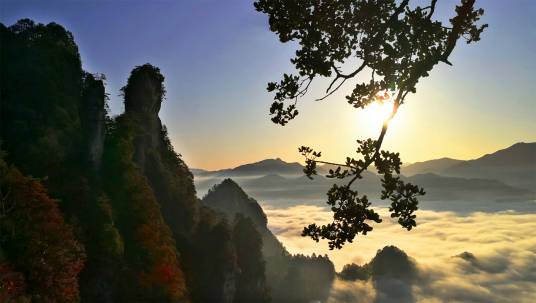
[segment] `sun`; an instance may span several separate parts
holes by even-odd
[[[364,109],[365,114],[370,118],[371,122],[383,124],[389,117],[391,115],[393,107],[393,103],[392,101],[388,101],[386,102],[375,102],[371,104]]]
[[[359,131],[364,133],[370,135],[376,134],[380,131],[382,127],[384,122],[389,118],[392,112],[393,108],[393,100],[388,100],[382,102],[376,101],[370,104],[363,109],[359,109],[357,115]],[[390,126],[396,123],[396,115],[393,120],[390,121]]]

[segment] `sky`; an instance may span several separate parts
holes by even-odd
[[[123,110],[119,89],[124,85],[132,68],[148,62],[159,67],[166,78],[167,97],[159,114],[168,128],[173,145],[190,167],[209,169],[225,168],[259,160],[279,157],[287,161],[303,161],[296,149],[303,144],[322,151],[326,160],[338,161],[354,154],[357,139],[377,137],[380,123],[375,110],[354,110],[343,98],[352,88],[351,84],[343,87],[339,93],[322,102],[313,101],[325,88],[326,81],[319,81],[299,104],[300,115],[284,127],[271,123],[268,111],[272,97],[266,90],[267,81],[278,81],[283,73],[294,71],[289,61],[295,50],[295,45],[280,43],[275,34],[269,31],[266,16],[254,10],[252,1],[242,0],[155,0],[151,1],[67,0],[1,0],[0,5],[0,22],[8,26],[22,18],[30,18],[41,23],[58,22],[72,32],[79,47],[84,69],[93,73],[103,73],[107,76],[106,90],[109,95],[112,114],[120,114]],[[384,142],[384,148],[400,152],[403,162],[409,163],[443,157],[473,159],[519,142],[536,142],[536,100],[534,93],[536,62],[536,1],[528,0],[503,1],[497,0],[481,1],[476,3],[486,10],[483,22],[490,24],[479,43],[468,45],[460,42],[449,59],[454,66],[440,65],[417,86],[417,93],[409,96],[393,122]],[[457,0],[440,1],[437,12],[443,18],[450,16]]]

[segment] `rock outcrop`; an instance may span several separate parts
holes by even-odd
[[[84,80],[84,85],[82,95],[82,104],[80,107],[80,112],[82,127],[86,135],[88,159],[91,167],[93,167],[98,170],[101,164],[102,156],[104,145],[106,110],[105,105],[106,99],[104,84],[102,79],[96,79],[92,74],[87,74]]]
[[[262,239],[262,255],[266,263],[266,283],[271,292],[272,302],[302,302],[325,301],[329,294],[331,285],[335,276],[334,266],[327,256],[315,256],[291,255],[267,227],[267,217],[258,202],[250,197],[232,179],[225,179],[222,183],[213,187],[202,200],[203,204],[222,214],[230,221],[235,221],[242,216],[248,218],[251,222],[252,227],[257,230]]]
[[[204,206],[198,203],[193,182],[193,176],[184,162],[174,151],[167,136],[167,132],[158,115],[165,92],[163,83],[164,79],[158,68],[148,64],[137,67],[133,70],[126,86],[122,89],[125,101],[124,119],[132,130],[130,134],[133,146],[133,161],[147,179],[160,205],[164,219],[174,235],[177,247],[189,275],[188,280],[192,300],[201,301],[234,302],[236,296],[237,278],[240,271],[236,259],[236,251],[226,222],[215,216],[213,212],[203,211]],[[205,267],[211,263],[210,269]]]
[[[288,254],[283,246],[267,227],[267,218],[264,212],[258,202],[247,195],[237,183],[230,179],[225,179],[205,196],[202,201],[207,206],[226,215],[229,220],[232,220],[237,214],[241,214],[251,219],[262,237],[263,245],[263,255],[266,257],[278,256]]]
[[[162,131],[162,124],[158,116],[165,91],[163,84],[164,78],[160,73],[159,69],[149,64],[145,64],[137,67],[133,70],[127,84],[122,90],[124,94],[125,115],[133,119],[136,127],[134,142],[135,147],[134,159],[138,166],[146,172],[148,168],[147,166],[147,154],[152,150],[159,150],[163,144]]]

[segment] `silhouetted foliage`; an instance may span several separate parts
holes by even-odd
[[[252,220],[238,213],[235,217],[233,227],[233,240],[237,255],[238,266],[240,270],[237,283],[237,291],[234,302],[269,302],[268,289],[266,288],[265,263],[262,253],[262,239]]]
[[[88,257],[80,278],[81,299],[91,301],[108,301],[112,291],[112,277],[121,256],[108,254],[113,250],[103,244],[121,240],[113,224],[113,219],[99,209],[104,204],[100,198],[106,199],[100,188],[99,170],[106,116],[106,96],[104,90],[103,76],[95,76],[82,71],[78,49],[71,34],[56,23],[44,25],[25,19],[8,28],[1,26],[1,82],[6,85],[0,86],[2,98],[0,105],[0,140],[7,153],[6,160],[20,168],[26,174],[42,177],[42,183],[53,198],[57,199],[64,216],[73,226],[76,237],[85,246]],[[104,298],[96,293],[108,293]]]
[[[197,226],[193,239],[192,247],[187,250],[184,257],[189,268],[189,277],[190,275],[189,288],[191,291],[191,297],[194,302],[228,302],[232,301],[236,290],[236,280],[238,273],[237,263],[235,251],[232,241],[232,232],[227,221],[214,215],[213,211],[203,207],[200,214],[202,223]]]
[[[21,272],[16,272],[5,258],[2,250],[0,246],[0,302],[13,303],[11,302],[23,303],[30,302],[30,297],[26,293],[26,285],[25,281],[24,276]]]
[[[132,70],[126,86],[121,89],[125,100],[125,112],[151,113],[158,113],[165,94],[165,88],[163,84],[165,79],[158,68],[148,63],[137,67]],[[154,103],[148,102],[148,100],[154,100]]]
[[[270,82],[266,90],[275,94],[270,111],[274,123],[285,125],[298,114],[297,103],[300,98],[306,95],[312,81],[318,77],[332,78],[324,96],[316,100],[323,100],[339,90],[346,81],[359,79],[351,93],[345,97],[347,102],[355,108],[363,108],[374,102],[393,104],[392,112],[385,121],[377,139],[358,140],[357,154],[361,159],[347,158],[345,163],[333,163],[319,160],[321,153],[303,145],[299,150],[306,162],[305,174],[310,177],[316,174],[316,163],[332,164],[337,167],[327,175],[331,178],[351,178],[347,186],[334,186],[328,193],[328,201],[334,213],[333,223],[321,226],[312,224],[303,229],[303,236],[308,236],[316,240],[328,238],[330,249],[340,248],[360,233],[365,234],[373,229],[366,221],[380,222],[379,216],[371,209],[366,196],[359,197],[357,191],[351,189],[352,183],[362,177],[362,173],[373,163],[382,176],[382,198],[391,200],[391,217],[396,218],[403,227],[409,230],[416,226],[414,213],[418,207],[418,196],[424,195],[424,190],[399,178],[401,161],[398,153],[380,150],[389,124],[409,93],[415,93],[418,81],[425,76],[439,63],[452,64],[447,60],[461,37],[468,43],[479,41],[480,35],[488,25],[476,25],[485,11],[474,8],[475,0],[461,0],[461,4],[455,8],[455,16],[450,19],[450,27],[433,18],[438,0],[431,0],[427,6],[410,6],[410,0],[396,1],[318,1],[257,0],[254,5],[257,10],[268,15],[270,29],[277,34],[283,44],[294,40],[300,46],[291,62],[297,70],[298,75],[284,74],[281,82]],[[344,71],[340,65],[354,65],[350,71]],[[368,79],[363,80],[368,73]]]
[[[123,236],[125,265],[121,287],[120,300],[149,300],[174,301],[184,299],[186,295],[185,280],[177,259],[177,254],[174,241],[170,230],[163,220],[159,205],[149,184],[147,179],[133,161],[134,152],[133,135],[133,122],[125,115],[117,118],[114,126],[106,140],[103,163],[104,177],[107,181],[105,188],[115,212],[117,226]]]
[[[203,202],[210,207],[224,213],[231,219],[237,214],[241,214],[251,219],[256,226],[267,226],[267,218],[259,204],[245,193],[240,186],[230,179],[225,179],[219,184],[213,186],[203,198]]]
[[[376,279],[387,276],[391,278],[406,279],[412,279],[416,277],[417,271],[414,261],[403,251],[397,247],[390,245],[378,250],[374,258],[368,263],[361,266],[354,263],[345,265],[342,270],[338,275],[341,279],[353,281],[358,280],[367,280],[370,278]]]
[[[263,252],[264,235],[269,235],[271,251],[283,252],[281,258],[291,258],[266,226],[266,217],[257,203],[240,190],[250,201],[250,214],[265,228],[260,233],[250,218],[227,219],[199,203],[193,183],[193,176],[179,154],[174,151],[165,128],[157,115],[165,93],[164,78],[157,67],[145,64],[134,68],[124,88],[125,113],[113,119],[108,116],[104,75],[90,74],[82,70],[78,49],[71,34],[56,23],[38,24],[26,19],[8,28],[0,24],[1,41],[0,142],[7,153],[0,166],[1,211],[0,230],[0,302],[115,302],[151,301],[166,302],[267,302],[269,298]],[[41,179],[33,179],[24,175],[33,175]]]
[[[1,67],[0,76],[2,101],[0,105],[0,135],[3,142],[2,148],[8,152],[7,161],[14,163],[25,173],[29,173],[35,176],[54,178],[68,169],[65,165],[66,158],[76,153],[76,143],[80,140],[78,108],[81,90],[82,69],[77,47],[74,41],[72,34],[56,23],[37,24],[28,19],[22,19],[8,29],[1,25],[0,41],[2,41],[0,62]]]
[[[275,285],[275,290],[273,294],[273,302],[304,302],[318,301],[322,302],[327,300],[335,274],[334,266],[327,256],[317,256],[313,254],[312,256],[306,256],[300,254],[288,257],[287,269],[286,273],[282,279],[274,281]]]
[[[79,301],[78,275],[84,264],[85,256],[83,247],[75,240],[71,228],[65,223],[55,200],[50,198],[43,187],[37,180],[23,176],[16,168],[8,166],[0,157],[0,246],[3,252],[16,271],[24,274],[28,296],[33,300],[43,302],[74,302]],[[22,278],[19,273],[10,281],[2,281],[7,284],[8,291],[15,295],[24,288]]]
[[[237,260],[241,271],[245,270],[249,273],[256,268],[257,278],[248,282],[254,285],[262,280],[260,274],[260,265],[263,261],[257,257],[262,256],[265,262],[266,280],[267,285],[270,289],[270,297],[273,302],[309,302],[317,300],[322,301],[327,299],[335,275],[334,266],[327,256],[318,256],[291,255],[267,227],[267,218],[257,201],[251,198],[231,179],[226,179],[221,183],[214,186],[202,200],[204,204],[226,216],[226,218],[235,220],[235,227],[233,235],[237,251]],[[260,234],[262,241],[262,250],[257,243],[256,234]],[[241,298],[242,287],[237,287],[237,298]],[[258,294],[262,294],[261,286],[257,284]],[[242,228],[235,228],[240,221]],[[239,286],[243,280],[239,274]],[[263,297],[259,296],[257,300],[261,301]],[[240,232],[240,238],[235,237]],[[243,264],[252,264],[247,267]],[[238,239],[242,239],[238,244]],[[252,288],[250,292],[252,296]]]
[[[358,265],[354,263],[350,264],[346,264],[340,273],[338,273],[338,277],[344,280],[350,281],[363,280],[367,280],[370,276],[370,274],[367,268]]]
[[[352,281],[360,280],[369,281],[373,284],[376,292],[374,302],[412,302],[419,301],[414,296],[412,286],[422,278],[414,260],[408,256],[405,252],[394,246],[386,246],[379,250],[371,261],[361,266],[353,263],[345,265],[342,271],[338,273],[338,277],[343,280]]]

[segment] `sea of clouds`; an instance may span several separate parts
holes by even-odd
[[[338,279],[334,282],[329,303],[355,302],[536,302],[536,213],[522,213],[511,211],[490,213],[478,212],[462,215],[456,212],[424,210],[418,211],[418,227],[411,231],[407,231],[390,219],[387,210],[383,208],[377,208],[385,222],[374,225],[374,230],[366,236],[358,236],[353,243],[346,245],[343,249],[330,251],[326,242],[317,243],[308,238],[300,237],[303,227],[311,223],[327,223],[331,218],[331,212],[322,207],[307,205],[302,205],[285,208],[275,208],[269,205],[262,205],[269,219],[269,227],[291,253],[315,254],[328,254],[339,272],[345,264],[354,263],[362,265],[370,261],[381,248],[392,244],[408,254],[410,263],[415,269],[415,274],[403,278],[389,277],[374,277],[365,281],[345,281]]]

